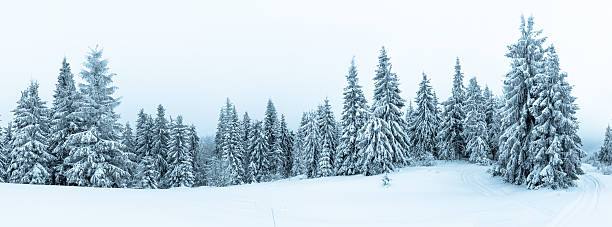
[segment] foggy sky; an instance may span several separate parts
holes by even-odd
[[[608,1],[417,1],[247,1],[114,1],[3,1],[0,6],[0,119],[3,126],[10,119],[20,93],[32,79],[39,81],[41,97],[50,104],[62,58],[66,55],[76,76],[79,72],[89,47],[99,44],[104,47],[104,57],[109,59],[111,71],[117,74],[114,85],[120,87],[116,95],[122,97],[122,104],[116,109],[124,121],[134,122],[140,107],[153,114],[157,104],[163,104],[171,115],[182,114],[187,122],[195,124],[202,135],[213,135],[220,108],[229,96],[240,112],[248,111],[251,117],[262,119],[268,97],[273,99],[279,112],[285,114],[292,128],[296,128],[302,112],[316,107],[325,97],[329,97],[336,115],[340,114],[345,77],[351,57],[355,55],[360,80],[367,98],[371,102],[374,72],[380,46],[385,46],[400,80],[403,99],[414,99],[422,71],[427,73],[440,99],[445,100],[450,94],[455,57],[460,57],[467,81],[475,75],[482,86],[486,84],[500,96],[503,76],[509,69],[506,46],[518,40],[521,14],[534,16],[536,25],[557,49],[562,70],[567,72],[580,108],[578,118],[582,122],[580,133],[589,151],[600,144],[606,124],[612,123],[612,107],[609,100],[612,96],[610,71],[607,66],[612,62],[611,31]]]

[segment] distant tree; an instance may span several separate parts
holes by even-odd
[[[253,125],[249,151],[250,151],[250,161],[248,167],[249,174],[247,175],[251,178],[247,181],[254,183],[267,181],[269,177],[267,173],[270,163],[267,156],[268,150],[264,131],[262,126],[262,122],[256,120]]]
[[[464,110],[465,94],[463,80],[463,74],[461,71],[461,66],[457,57],[455,69],[455,74],[453,80],[453,85],[451,97],[444,103],[444,110],[439,134],[438,134],[440,145],[440,151],[437,155],[437,159],[452,160],[457,158],[463,154],[465,149],[466,143],[463,133],[464,126],[463,123],[466,114]]]
[[[603,145],[601,146],[600,150],[597,155],[597,160],[601,163],[607,165],[612,165],[612,130],[609,125],[606,129]]]
[[[170,187],[192,187],[195,180],[193,169],[193,155],[189,149],[188,144],[188,132],[187,127],[183,124],[183,120],[182,116],[178,116],[171,130],[170,139],[171,137],[169,154],[170,168],[165,178],[167,181],[166,185]]]
[[[320,106],[317,112],[318,117],[320,148],[321,149],[317,160],[318,169],[317,175],[323,177],[331,176],[334,174],[334,170],[333,163],[334,163],[333,156],[335,155],[339,140],[339,133],[335,119],[328,99],[325,99],[324,104]]]
[[[437,143],[436,138],[440,120],[437,111],[436,100],[429,81],[425,73],[423,73],[423,79],[419,86],[416,99],[417,107],[415,110],[415,115],[410,126],[414,132],[412,155],[415,163],[422,165],[432,165],[434,157],[433,154],[435,152]]]

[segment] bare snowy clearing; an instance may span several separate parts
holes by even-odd
[[[553,226],[587,225],[602,226],[608,223],[607,216],[612,210],[612,195],[605,185],[612,185],[612,177],[599,174],[590,165],[583,165],[586,172],[578,182],[578,187],[555,191],[547,189],[528,190],[523,187],[502,183],[500,178],[493,178],[486,172],[489,167],[478,166],[461,162],[439,162],[433,167],[410,167],[391,174],[391,186],[387,188],[381,187],[381,176],[370,177],[360,176],[323,178],[302,180],[295,178],[276,182],[220,188],[203,187],[162,190],[109,189],[30,185],[0,184],[0,193],[3,197],[0,213],[8,226],[30,225],[63,226],[255,226],[356,226]]]

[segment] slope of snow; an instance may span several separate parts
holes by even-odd
[[[0,184],[0,215],[4,226],[224,226],[276,226],[281,227],[318,226],[569,226],[573,224],[603,226],[611,224],[607,216],[612,210],[612,191],[604,185],[612,185],[612,176],[606,176],[596,173],[592,167],[585,165],[586,174],[581,177],[578,187],[556,191],[545,189],[532,191],[520,186],[506,184],[486,173],[488,168],[460,162],[439,163],[434,167],[408,167],[388,176],[392,179],[390,188],[381,187],[381,176],[368,177],[362,176],[336,177],[302,180],[297,178],[276,182],[220,188],[184,188],[165,190],[106,189],[48,186]]]

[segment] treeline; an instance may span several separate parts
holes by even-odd
[[[2,132],[0,147],[0,180],[12,183],[107,187],[163,188],[195,185],[195,178],[193,158],[199,148],[199,140],[194,126],[188,127],[180,116],[166,120],[164,107],[159,105],[155,119],[141,111],[136,126],[136,138],[133,134],[129,123],[124,126],[118,123],[119,115],[114,112],[120,101],[112,96],[118,88],[112,85],[113,78],[116,74],[109,72],[108,63],[102,56],[102,49],[96,47],[87,55],[83,70],[79,74],[83,82],[77,86],[70,65],[64,57],[53,96],[51,108],[47,107],[38,94],[39,83],[33,81],[21,94],[17,107],[13,110],[14,118]]]
[[[112,96],[118,87],[112,86],[112,76],[99,48],[91,50],[79,75],[84,81],[77,90],[68,62],[63,61],[51,109],[38,97],[38,84],[33,82],[23,93],[14,112],[14,119],[6,129],[1,141],[0,174],[2,179],[14,183],[71,185],[103,187],[163,188],[201,185],[222,186],[269,181],[303,175],[311,178],[341,175],[370,175],[385,174],[407,166],[433,165],[435,160],[466,160],[483,165],[493,165],[493,175],[500,176],[507,182],[526,186],[533,190],[541,187],[562,188],[572,186],[581,173],[580,160],[584,155],[577,132],[579,125],[575,115],[578,108],[571,93],[572,87],[566,80],[567,74],[561,71],[555,49],[533,26],[533,18],[521,18],[520,39],[507,47],[511,68],[505,76],[503,96],[496,97],[486,85],[483,89],[475,78],[471,78],[466,88],[460,62],[456,60],[451,96],[441,103],[424,72],[413,103],[402,98],[397,74],[393,72],[390,58],[385,48],[381,48],[374,80],[374,96],[369,105],[359,84],[357,67],[352,60],[348,70],[341,119],[335,120],[332,107],[326,98],[316,109],[303,113],[299,128],[292,132],[287,125],[284,115],[279,115],[272,101],[268,101],[264,120],[251,119],[246,112],[241,117],[229,99],[220,110],[218,125],[214,138],[199,139],[194,126],[187,126],[181,117],[166,117],[164,108],[160,105],[155,116],[140,111],[134,133],[128,123],[124,126],[118,123],[119,116],[113,110],[120,102]],[[601,159],[609,162],[610,151],[602,149]]]
[[[509,51],[506,55],[511,61],[511,69],[504,77],[504,96],[497,98],[486,85],[483,90],[475,78],[471,78],[466,89],[463,81],[464,77],[459,60],[456,61],[451,97],[440,104],[427,76],[424,72],[414,102],[407,103],[401,96],[398,76],[394,73],[385,47],[381,48],[374,80],[374,95],[372,104],[368,105],[358,81],[357,70],[353,60],[346,76],[348,84],[344,90],[344,104],[340,121],[335,121],[332,109],[327,99],[315,110],[304,113],[299,127],[295,133],[287,130],[284,118],[280,121],[270,100],[263,123],[245,118],[241,122],[237,116],[235,107],[228,101],[220,116],[215,142],[214,156],[220,185],[227,185],[257,182],[302,175],[312,178],[339,175],[372,175],[388,173],[402,167],[434,164],[434,160],[455,160],[462,159],[484,165],[494,164],[492,173],[513,184],[525,184],[530,190],[542,187],[563,188],[574,185],[577,175],[582,174],[579,161],[584,155],[577,132],[579,126],[575,114],[578,108],[571,93],[572,87],[565,79],[568,74],[561,72],[555,48],[551,45],[545,46],[546,38],[540,37],[542,31],[534,30],[532,17],[525,21],[522,17],[521,36],[517,42],[508,46]]]

